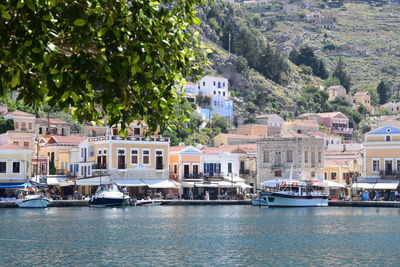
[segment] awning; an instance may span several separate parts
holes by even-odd
[[[65,177],[61,178],[61,177],[56,178],[58,177],[47,177],[46,184],[49,185],[60,185],[61,182],[67,180],[67,178]]]
[[[352,188],[355,189],[367,189],[388,190],[392,190],[396,189],[399,185],[399,182],[391,183],[379,182],[377,183],[353,183]]]
[[[141,180],[113,180],[113,182],[114,182],[119,186],[138,187],[146,186],[146,184]]]
[[[106,176],[102,177],[97,177],[89,178],[77,179],[61,181],[60,184],[60,186],[69,186],[73,185],[86,186],[94,186],[102,184],[110,184],[111,182],[111,180],[109,176]]]
[[[218,186],[224,188],[236,187],[240,187],[240,185],[234,183],[223,181],[219,181],[221,182],[217,182]]]
[[[181,182],[181,186],[187,188],[191,188],[195,186],[195,183],[193,182],[187,182],[181,181],[180,184]]]
[[[217,188],[219,187],[218,184],[212,183],[213,184],[209,183],[204,184],[202,183],[195,183],[196,188],[197,187],[206,188],[206,187],[208,188],[212,187],[213,188]]]
[[[312,185],[314,186],[321,187],[338,188],[345,188],[345,185],[329,180],[312,180]]]
[[[243,183],[239,183],[236,185],[238,185],[243,189],[253,188],[253,187],[247,184]]]
[[[180,186],[180,184],[171,180],[165,179],[163,180],[143,180],[144,183],[150,188],[166,189],[169,188],[179,188]]]

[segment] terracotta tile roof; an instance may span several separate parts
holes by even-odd
[[[357,92],[353,95],[356,96],[364,96],[369,95],[369,92],[367,91],[361,91]]]
[[[259,136],[249,135],[233,134],[220,134],[228,138],[235,139],[240,139],[255,140],[260,138]]]
[[[273,113],[271,114],[263,114],[256,117],[256,119],[268,118],[275,115],[280,116],[278,115]]]
[[[180,151],[184,149],[190,147],[185,145],[184,145],[182,146],[170,146],[169,151]]]
[[[292,131],[289,131],[281,135],[281,137],[286,138],[310,138],[309,136],[297,133]]]
[[[308,131],[309,134],[316,136],[318,136],[330,138],[340,138],[340,137],[330,134],[320,131]]]
[[[16,110],[15,111],[11,111],[4,114],[2,115],[5,116],[22,116],[35,117],[35,115],[22,111]]]
[[[6,144],[1,146],[0,145],[0,150],[32,150],[33,152],[33,149],[28,148],[19,146],[12,144]]]
[[[342,166],[345,165],[349,165],[350,160],[340,159],[325,159],[324,164],[325,166],[336,165]]]
[[[63,120],[50,118],[49,120],[46,118],[38,118],[35,120],[39,123],[43,123],[58,124],[68,124],[67,122]]]
[[[285,124],[289,125],[293,125],[309,127],[314,127],[319,128],[319,124],[314,120],[293,120],[295,121],[290,121]]]
[[[67,136],[52,136],[48,141],[48,143],[77,143],[78,144],[86,139],[85,137]],[[53,141],[54,139],[54,142]]]

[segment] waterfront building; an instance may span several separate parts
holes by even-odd
[[[392,126],[385,126],[366,133],[364,139],[364,171],[363,180],[353,184],[353,188],[378,189],[396,189],[399,184],[400,174],[400,129]]]
[[[69,136],[70,134],[70,125],[66,121],[58,119],[48,118],[38,118],[35,120],[36,136],[40,137],[44,135],[52,135]]]
[[[225,134],[221,133],[211,139],[211,143],[210,141],[211,146],[218,147],[225,145],[236,145],[241,144],[256,143],[260,136],[254,135],[231,134]]]
[[[281,134],[284,126],[285,122],[283,118],[276,114],[263,114],[256,117],[256,123],[260,125],[264,125],[268,126],[267,131],[267,136],[272,136]]]
[[[283,131],[284,133],[288,133],[292,132],[300,134],[306,134],[311,131],[319,131],[320,127],[320,125],[313,119],[308,120],[304,119],[299,119],[295,120],[286,122],[285,123]]]
[[[30,164],[34,150],[25,147],[17,146],[13,144],[6,144],[1,146],[0,147],[0,197],[8,197],[6,188],[15,185],[21,184],[25,182],[29,179],[30,175]]]
[[[303,119],[314,120],[321,126],[327,127],[332,134],[337,134],[343,136],[345,140],[352,140],[353,128],[349,128],[349,118],[340,112],[329,112],[327,113],[308,113],[300,115],[299,118]]]
[[[308,133],[306,134],[313,136],[317,138],[323,139],[324,141],[325,148],[326,148],[330,145],[337,144],[341,144],[342,142],[342,138],[339,136],[330,134],[320,131],[308,131]]]
[[[362,105],[366,108],[368,112],[372,112],[371,97],[370,93],[367,91],[361,91],[355,93],[352,98],[353,108],[356,109],[361,105]]]
[[[301,134],[291,132],[279,137],[271,137],[257,140],[257,179],[258,183],[268,180],[277,179],[288,179],[292,172],[292,178],[299,180],[315,179],[319,177],[323,177],[324,151],[324,144],[323,140]]]
[[[28,148],[33,148],[35,144],[35,115],[25,112],[17,110],[13,111],[7,112],[1,115],[4,119],[8,119],[13,121],[14,125],[14,130],[8,130],[6,133],[0,134],[0,145],[11,144],[18,146],[22,146]]]

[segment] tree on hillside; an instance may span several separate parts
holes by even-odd
[[[303,91],[301,95],[297,100],[297,104],[299,111],[299,113],[310,113],[328,112],[332,110],[330,105],[328,101],[329,96],[327,92],[319,89],[317,87],[311,86],[307,86]]]
[[[195,6],[201,0],[119,1],[89,0],[85,1],[12,1],[2,1],[0,23],[0,94],[4,95],[10,91],[18,91],[20,97],[24,102],[37,107],[46,102],[53,106],[57,106],[66,111],[72,108],[72,113],[79,121],[105,118],[110,125],[121,123],[122,127],[134,120],[145,120],[152,131],[159,126],[169,126],[172,121],[183,118],[174,112],[176,105],[181,99],[174,89],[186,77],[190,77],[193,70],[200,67],[204,55],[199,48],[198,40],[194,36],[190,27],[201,22],[195,15]]]
[[[9,130],[14,130],[14,121],[10,119],[8,119],[0,118],[0,134],[6,133]]]
[[[377,92],[379,96],[379,104],[382,104],[380,105],[387,103],[387,102],[389,98],[390,87],[389,84],[382,80],[377,87]]]
[[[316,57],[312,48],[308,46],[304,46],[303,48],[302,46],[298,52],[295,47],[289,54],[289,59],[295,64],[298,66],[303,65],[305,65],[311,67],[313,71],[313,74],[323,79],[325,79],[329,77],[328,71],[326,69],[324,62]]]
[[[339,80],[341,85],[345,88],[347,93],[351,92],[350,91],[350,87],[351,79],[349,75],[347,73],[345,69],[345,66],[341,58],[340,58],[338,62],[332,75],[334,77],[338,78]]]

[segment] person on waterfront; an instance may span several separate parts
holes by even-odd
[[[190,189],[189,194],[189,199],[192,200],[193,200],[193,193]]]
[[[205,193],[205,200],[207,200],[208,202],[209,198],[209,194],[207,190]]]
[[[73,193],[73,199],[76,200],[78,199],[78,192],[76,189]]]

